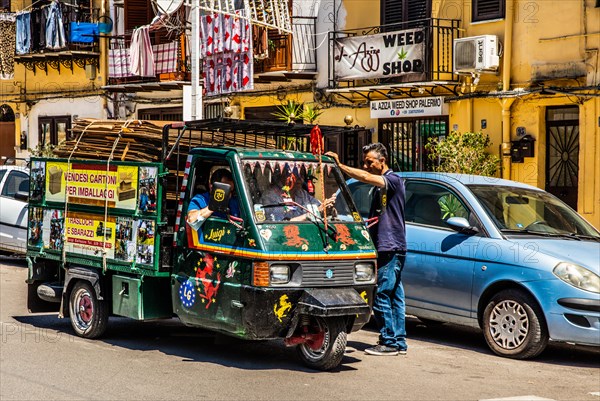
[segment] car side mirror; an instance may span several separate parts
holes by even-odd
[[[218,182],[214,182],[211,189],[209,203],[208,208],[214,212],[228,213],[228,206],[230,197],[231,187],[229,184]]]
[[[19,191],[14,194],[15,199],[27,202],[29,199],[29,192],[21,191]]]
[[[479,229],[477,227],[471,226],[467,219],[460,217],[452,217],[446,220],[446,224],[451,228],[456,231],[463,234],[472,235],[478,233]]]

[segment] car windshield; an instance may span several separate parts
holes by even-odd
[[[322,163],[322,172],[318,162],[258,159],[244,159],[243,168],[245,180],[252,204],[255,220],[260,223],[266,222],[293,221],[320,221],[325,218],[329,221],[360,221],[360,217],[357,212],[345,187],[341,174],[335,165],[331,163]]]
[[[546,192],[522,188],[500,186],[478,185],[468,185],[470,189],[477,198],[487,213],[501,231],[506,234],[541,234],[550,236],[559,235],[578,237],[589,237],[596,240],[600,239],[600,234],[580,216],[559,199]]]

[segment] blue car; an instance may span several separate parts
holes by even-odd
[[[449,323],[480,327],[490,348],[498,355],[520,359],[532,358],[540,354],[549,341],[555,341],[600,346],[600,233],[563,202],[547,192],[522,183],[488,177],[440,173],[396,173],[405,179],[406,189],[405,213],[408,250],[403,276],[406,295],[407,314],[414,315],[426,323]],[[362,217],[368,218],[372,187],[351,179],[348,183]]]

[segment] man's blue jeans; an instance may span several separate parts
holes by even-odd
[[[405,296],[403,286],[401,280],[401,275],[405,260],[405,252],[380,252],[378,256],[378,286],[373,308],[375,318],[380,331],[379,344],[403,350],[407,350],[405,320]]]

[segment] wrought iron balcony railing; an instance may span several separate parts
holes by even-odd
[[[16,54],[14,58],[15,63],[22,64],[28,69],[35,73],[40,70],[48,73],[49,68],[61,71],[61,67],[73,71],[74,65],[84,68],[87,64],[98,66],[99,53],[98,34],[91,32],[87,34],[80,31],[78,39],[75,39],[75,33],[71,31],[73,27],[88,23],[97,24],[99,12],[98,8],[85,7],[80,5],[67,3],[61,3],[62,27],[64,31],[60,35],[55,31],[59,28],[57,23],[49,27],[46,21],[48,12],[42,8],[49,7],[50,2],[37,2],[31,12],[30,47],[26,52]],[[65,42],[57,41],[49,44],[48,34],[49,30],[53,32],[52,37],[61,38]]]
[[[255,57],[255,73],[282,72],[316,72],[317,67],[316,52],[316,17],[310,17],[294,16],[292,19],[292,25],[293,35],[278,32],[274,30],[266,30],[262,28],[255,29],[254,35]],[[261,53],[265,57],[261,59]]]
[[[108,58],[109,67],[108,72],[108,85],[116,85],[132,83],[157,82],[164,81],[190,81],[188,57],[185,44],[185,40],[183,36],[166,37],[152,37],[152,45],[154,65],[154,75],[150,76],[141,76],[135,73],[130,64],[130,54],[131,34],[126,35],[120,35],[111,37],[109,41]]]

